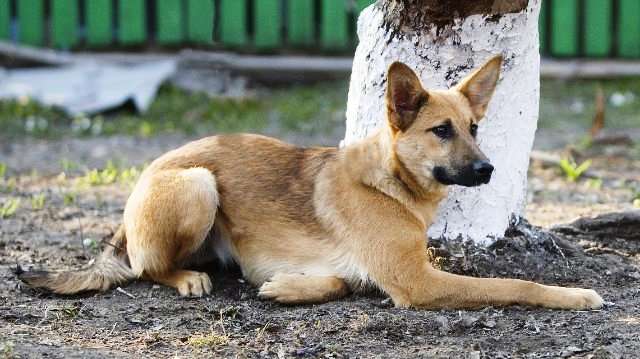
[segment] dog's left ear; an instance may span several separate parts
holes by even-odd
[[[502,55],[497,55],[490,59],[481,67],[465,78],[461,83],[456,86],[456,89],[462,93],[469,101],[474,115],[478,120],[484,117],[489,102],[494,92],[500,74],[500,70],[502,63]]]
[[[421,107],[426,103],[428,96],[427,92],[422,87],[420,80],[413,70],[406,65],[400,62],[395,62],[389,66],[387,74],[387,87],[386,96],[388,120],[392,127],[400,131],[406,131],[414,122]]]

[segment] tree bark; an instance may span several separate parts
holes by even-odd
[[[523,213],[526,196],[526,177],[538,116],[539,94],[539,61],[537,24],[541,0],[379,0],[361,12],[358,22],[359,44],[355,53],[348,99],[346,133],[343,144],[348,144],[366,136],[385,121],[384,96],[387,66],[394,61],[401,61],[412,67],[421,78],[426,88],[449,88],[492,55],[500,53],[504,56],[503,72],[485,119],[480,124],[478,139],[481,148],[490,159],[496,169],[489,185],[473,188],[452,187],[448,198],[440,208],[438,218],[428,232],[431,237],[456,238],[460,236],[482,243],[489,243],[496,238],[502,237],[512,221]]]

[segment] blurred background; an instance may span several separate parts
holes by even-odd
[[[70,184],[52,191],[49,180],[61,177],[77,180],[91,188],[120,182],[121,177],[133,178],[142,167],[159,154],[190,139],[216,133],[233,132],[263,133],[302,145],[336,145],[344,134],[345,110],[352,55],[357,44],[356,23],[359,12],[374,1],[361,0],[0,0],[0,163],[3,206],[11,208],[17,199],[24,198],[19,208],[29,207],[28,198],[63,203],[66,193],[81,194],[86,190]],[[539,29],[542,66],[540,117],[531,170],[529,216],[535,224],[548,225],[580,215],[640,207],[640,145],[640,0],[543,0]],[[30,188],[29,181],[45,180],[46,185]]]

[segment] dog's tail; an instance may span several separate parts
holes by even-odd
[[[73,294],[81,292],[98,290],[104,291],[117,284],[121,284],[127,282],[136,278],[127,262],[126,245],[126,238],[124,226],[122,224],[116,233],[115,233],[111,242],[94,262],[86,268],[73,271],[50,272],[46,271],[30,271],[18,273],[18,278],[31,287],[43,289],[59,294]]]

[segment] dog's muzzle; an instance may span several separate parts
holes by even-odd
[[[433,172],[434,178],[439,182],[446,185],[450,185],[454,184],[469,187],[477,186],[489,183],[492,174],[495,168],[486,160],[478,160],[461,168],[454,174],[449,174],[445,167],[434,167]]]

